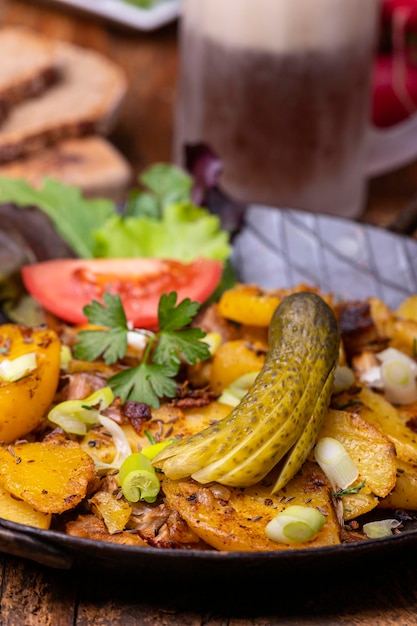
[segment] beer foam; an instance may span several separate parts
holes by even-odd
[[[184,0],[184,20],[187,26],[212,40],[239,48],[247,48],[277,52],[287,52],[332,49],[337,49],[353,42],[360,42],[365,38],[369,40],[375,38],[379,0]]]

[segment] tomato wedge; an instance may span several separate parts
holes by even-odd
[[[213,293],[221,278],[223,266],[219,261],[200,258],[188,264],[174,260],[148,258],[104,259],[63,259],[49,260],[22,267],[23,282],[28,292],[48,311],[68,323],[82,324],[87,321],[82,308],[93,300],[102,301],[103,295],[107,292],[120,295],[128,321],[138,328],[155,329],[158,324],[157,311],[161,294],[175,291],[177,295],[177,303],[186,298],[202,303]]]

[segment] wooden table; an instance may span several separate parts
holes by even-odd
[[[336,576],[312,575],[309,581],[289,581],[285,587],[273,579],[267,589],[253,589],[253,593],[242,593],[231,586],[229,598],[220,598],[215,579],[204,590],[177,585],[165,590],[163,570],[160,575],[160,584],[147,584],[146,580],[130,575],[126,581],[119,573],[81,572],[53,569],[20,558],[4,555],[0,557],[1,626],[83,626],[88,624],[107,625],[175,625],[248,626],[255,623],[259,626],[280,624],[296,626],[349,624],[354,625],[409,626],[417,623],[417,571],[415,553],[404,553],[396,559],[351,572],[342,567]],[[171,156],[172,122],[178,61],[177,52],[177,25],[173,24],[151,33],[132,31],[104,23],[73,11],[55,8],[49,3],[36,0],[3,0],[0,4],[1,24],[26,24],[52,36],[89,46],[110,56],[124,67],[129,81],[129,92],[118,124],[110,138],[122,150],[138,174],[144,166],[159,161],[169,161]],[[364,221],[385,226],[417,195],[417,161],[397,171],[371,181]]]

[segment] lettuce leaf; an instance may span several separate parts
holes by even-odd
[[[178,203],[165,206],[161,220],[156,220],[145,217],[128,217],[112,216],[101,229],[95,231],[94,235],[96,240],[95,257],[119,257],[122,249],[125,256],[162,257],[170,258],[188,262],[200,256],[225,261],[229,256],[231,251],[228,234],[221,229],[219,218],[211,214],[206,210],[191,204]]]
[[[175,166],[164,164],[156,164],[143,172],[140,181],[146,190],[137,190],[127,203],[124,215],[119,213],[113,203],[106,199],[85,199],[77,188],[69,186],[50,178],[46,178],[41,188],[35,189],[23,180],[14,180],[0,177],[0,202],[11,202],[19,206],[35,206],[48,215],[56,230],[80,258],[106,257],[148,257],[173,258],[187,262],[200,256],[224,261],[229,258],[231,251],[228,232],[221,228],[220,218],[204,208],[194,205],[191,201],[192,178]]]
[[[104,225],[108,219],[114,214],[115,210],[112,201],[105,199],[95,199],[85,200],[78,188],[65,185],[51,178],[46,178],[42,187],[38,189],[34,188],[24,180],[14,180],[4,177],[0,177],[0,203],[10,202],[19,206],[35,206],[44,212],[51,220],[56,230],[78,256],[84,258],[90,258],[94,256],[95,241],[94,231]]]

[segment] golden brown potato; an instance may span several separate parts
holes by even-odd
[[[392,492],[380,501],[379,507],[393,509],[417,510],[417,466],[409,464],[397,459],[397,479],[395,487]]]
[[[415,352],[415,347],[417,339],[417,321],[406,319],[396,319],[393,325],[392,340],[391,338],[390,346],[398,349],[410,356],[414,356]]]
[[[395,312],[397,316],[407,319],[417,321],[417,294],[410,296],[403,301],[399,306]]]
[[[208,544],[219,550],[234,551],[252,551],[292,549],[340,544],[340,528],[332,504],[329,483],[317,464],[307,462],[300,473],[282,490],[271,496],[271,490],[277,476],[272,474],[255,486],[247,488],[228,488],[214,484],[203,487],[191,479],[175,481],[164,478],[162,485],[169,505],[176,509],[194,532]],[[311,542],[288,545],[271,541],[265,534],[265,527],[269,521],[290,504],[294,504],[320,508],[327,518],[326,524]]]
[[[380,394],[365,387],[363,387],[357,397],[360,403],[355,408],[363,419],[370,423],[387,435],[394,444],[398,458],[408,463],[417,464],[417,433],[413,431],[405,425],[400,413],[396,407],[391,404]]]
[[[343,518],[348,521],[373,509],[378,505],[380,497],[387,496],[395,486],[396,480],[396,458],[394,445],[386,435],[358,415],[344,411],[329,410],[317,439],[324,437],[331,437],[336,439],[343,445],[353,461],[360,475],[352,487],[359,485],[364,481],[364,485],[359,492],[342,496],[343,510]]]
[[[18,500],[5,490],[0,482],[0,518],[33,527],[44,529],[49,529],[52,517],[50,513],[45,513],[37,511],[26,502],[22,500]]]
[[[13,382],[8,382],[0,378],[0,442],[9,443],[28,434],[40,424],[53,399],[58,383],[60,368],[60,357],[61,343],[56,333],[49,329],[31,329],[12,324],[0,325],[0,362],[7,360],[11,361],[26,354],[32,353],[36,354],[37,367],[28,374]]]
[[[103,520],[107,529],[110,534],[116,533],[124,530],[132,512],[132,509],[126,501],[122,499],[118,499],[111,493],[104,491],[99,491],[92,496],[89,500],[89,504],[92,506],[96,516]]]
[[[213,357],[210,375],[210,385],[214,392],[219,394],[234,381],[243,375],[247,373],[261,370],[265,360],[265,350],[266,346],[257,343],[251,344],[245,340],[241,339],[227,342],[221,345],[217,350]]]
[[[36,510],[45,513],[54,513],[58,514],[73,508],[85,498],[88,486],[95,474],[93,461],[76,442],[68,442],[60,444],[43,442],[25,443],[0,448],[0,480],[3,484],[6,491],[15,497],[27,503]]]
[[[263,291],[258,287],[254,285],[241,285],[223,293],[218,304],[219,310],[222,316],[226,318],[245,325],[251,325],[261,327],[268,327],[275,310],[283,298],[274,294]]]

